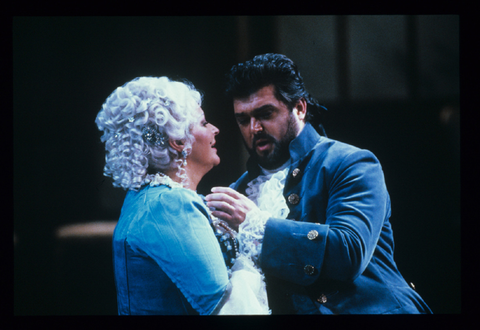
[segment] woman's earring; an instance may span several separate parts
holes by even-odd
[[[184,158],[183,165],[184,166],[186,166],[187,162],[187,159],[186,159],[188,155],[186,150],[184,150],[186,149],[182,150],[182,157]]]

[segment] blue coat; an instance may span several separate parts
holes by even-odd
[[[137,192],[129,191],[126,196],[119,221],[115,229],[113,239],[113,257],[118,309],[120,315],[130,314],[134,315],[147,314],[172,315],[185,314],[201,315],[214,313],[221,303],[228,286],[228,273],[220,245],[210,224],[208,212],[202,198],[194,192],[184,188],[172,188],[163,185],[155,187],[147,186]]]
[[[394,245],[392,227],[390,221],[390,202],[381,165],[373,153],[319,135],[308,122],[299,135],[290,145],[291,164],[283,192],[290,211],[286,219],[271,218],[267,221],[261,255],[261,266],[267,278],[267,291],[272,314],[368,314],[427,313],[431,312],[420,296],[408,285],[398,270],[393,258]],[[231,187],[243,193],[247,183],[260,174],[260,168],[250,159],[247,164],[248,171]]]

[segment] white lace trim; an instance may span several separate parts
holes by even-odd
[[[283,191],[289,168],[288,166],[276,172],[267,172],[267,174],[261,175],[247,184],[248,188],[246,190],[247,197],[251,200],[263,211],[269,212],[273,217],[285,219],[289,213],[289,209],[283,195]]]
[[[162,173],[158,173],[154,174],[147,174],[142,183],[142,185],[147,184],[151,185],[149,186],[154,186],[165,185],[171,188],[183,188],[182,184],[178,183],[174,181],[168,176]]]
[[[270,217],[285,218],[290,212],[283,196],[283,191],[290,163],[289,162],[273,172],[264,170],[264,174],[251,181],[246,189],[247,197],[259,207],[247,213],[245,221],[239,226],[239,230],[236,236],[239,244],[238,255],[231,269],[230,280],[232,285],[230,295],[225,304],[220,311],[219,315],[244,314],[272,314],[269,309],[263,272],[258,265],[261,252],[266,222]]]
[[[244,255],[248,257],[258,264],[258,259],[260,255],[262,247],[264,233],[266,221],[271,217],[270,213],[259,209],[255,209],[247,213],[245,221],[239,226],[237,237],[239,244],[239,254]]]
[[[266,221],[271,217],[280,218],[285,219],[290,211],[283,195],[283,191],[290,164],[285,164],[282,169],[275,172],[269,172],[264,170],[267,174],[262,175],[248,183],[248,187],[246,190],[247,197],[256,204],[258,208],[247,213],[245,221],[239,227],[239,232],[237,236],[239,243],[239,253],[249,257],[258,264],[258,259],[261,252]]]

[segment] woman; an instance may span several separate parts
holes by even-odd
[[[118,308],[118,314],[269,314],[263,277],[252,261],[257,252],[245,247],[254,245],[255,237],[245,232],[240,236],[247,238],[237,246],[235,242],[235,232],[224,223],[212,217],[202,198],[195,192],[197,185],[205,174],[221,161],[215,148],[215,137],[220,131],[206,120],[201,106],[202,96],[190,84],[171,80],[166,77],[140,77],[118,88],[108,97],[96,119],[97,127],[104,133],[101,139],[106,145],[106,163],[103,174],[112,178],[114,186],[128,190],[113,237],[113,255]]]

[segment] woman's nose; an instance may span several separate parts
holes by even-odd
[[[215,135],[219,134],[219,130],[216,126],[212,125],[212,129],[214,134]]]

